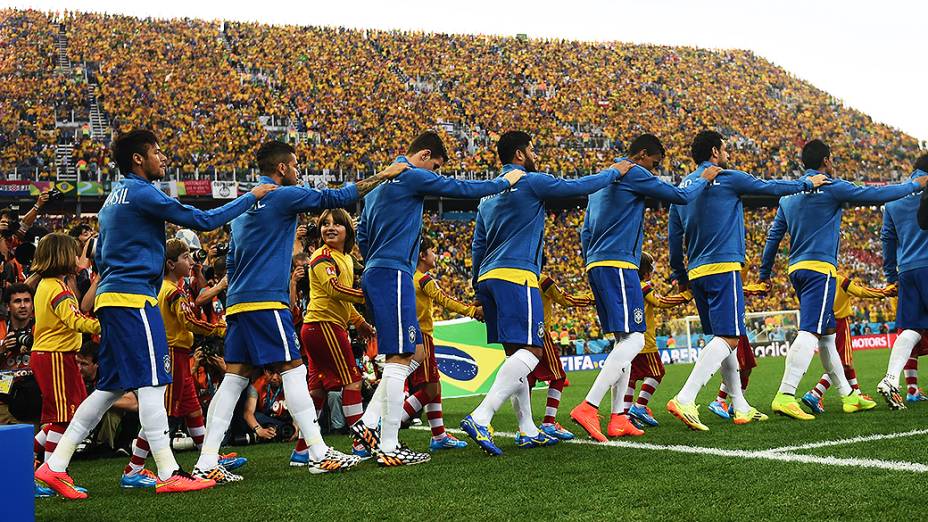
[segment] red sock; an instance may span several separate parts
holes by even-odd
[[[433,398],[428,394],[424,386],[409,396],[404,403],[404,413],[402,418],[402,422],[407,422],[414,417],[418,415],[421,409],[427,404],[431,402]]]
[[[124,474],[135,474],[141,471],[144,467],[151,448],[144,436],[143,430],[140,430],[132,449],[132,455],[129,462],[124,470]]]
[[[49,425],[43,425],[36,435],[34,439],[34,453],[37,460],[40,456],[44,459],[45,444],[46,444]]]
[[[303,438],[298,439],[298,440],[294,449],[295,452],[300,453],[306,452],[308,450],[308,446]]]
[[[351,426],[360,419],[363,414],[362,396],[360,390],[352,390],[347,388],[342,390],[342,408],[346,421],[346,425]]]
[[[565,382],[565,378],[550,381],[547,395],[545,415],[542,422],[543,425],[554,424],[556,421],[556,416],[559,406]]]
[[[62,423],[53,423],[47,424],[48,428],[46,436],[45,449],[45,462],[51,456],[67,427],[69,423],[66,422]]]
[[[201,448],[206,434],[205,421],[205,417],[201,414],[199,415],[188,415],[186,418],[186,425],[188,433],[192,438],[197,449]]]
[[[717,399],[719,401],[723,401],[727,399],[728,395],[726,391],[721,388],[720,388],[718,392]]]
[[[445,430],[443,422],[443,418],[441,396],[440,391],[430,402],[425,405],[426,414],[430,427],[433,439],[434,440],[439,440],[445,436]]]
[[[861,390],[857,380],[856,371],[852,366],[849,365],[844,367],[845,376],[850,385],[853,390]]]
[[[824,395],[831,386],[830,378],[828,378],[828,374],[826,373],[819,382],[815,385],[811,391],[813,395],[817,396],[820,400]]]
[[[648,404],[651,397],[656,390],[657,385],[660,383],[660,378],[648,377],[643,380],[636,402],[637,405],[647,407]]]
[[[904,374],[907,387],[907,394],[914,394],[918,393],[918,386],[917,369],[918,365],[916,357],[910,357],[905,366],[904,367]]]
[[[742,392],[746,390],[748,386],[751,372],[752,371],[751,367],[740,371],[740,376]]]
[[[326,397],[325,391],[320,394],[313,394],[311,391],[311,397],[313,401],[316,412],[317,419],[320,417],[323,410]]]

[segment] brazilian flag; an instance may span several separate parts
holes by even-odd
[[[72,182],[64,181],[59,181],[54,183],[54,188],[58,190],[62,193],[64,197],[68,197],[72,198],[77,195],[77,184]]]
[[[442,397],[449,398],[486,394],[493,382],[496,374],[505,359],[505,352],[500,344],[486,344],[486,329],[483,323],[470,319],[435,322],[434,335],[435,352],[441,379]]]

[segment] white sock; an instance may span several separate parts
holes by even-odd
[[[123,393],[99,390],[95,390],[80,404],[55,450],[46,462],[51,470],[57,472],[65,472],[78,444],[84,440],[90,432],[99,422],[102,417],[117,400],[122,397]]]
[[[231,422],[235,407],[242,393],[249,384],[249,378],[232,373],[226,373],[209,406],[207,413],[206,434],[196,466],[200,470],[210,470],[218,466],[218,452]]]
[[[362,416],[361,421],[364,425],[371,429],[376,429],[380,422],[386,388],[383,385],[384,381],[381,375],[381,380],[374,392],[368,404],[367,408]]]
[[[837,387],[839,392],[842,396],[846,396],[852,393],[852,389],[845,375],[843,365],[836,348],[836,334],[830,334],[828,335],[822,335],[819,339],[819,353],[823,366],[830,376],[832,381]]]
[[[139,418],[141,426],[150,447],[150,454],[155,461],[158,475],[161,480],[167,480],[179,467],[171,450],[170,443],[168,420],[164,404],[166,385],[154,387],[144,387],[137,390],[139,409]]]
[[[529,437],[534,437],[538,435],[539,431],[533,421],[531,409],[531,397],[527,379],[523,379],[522,384],[511,397],[511,401],[516,414],[517,419],[520,432]]]
[[[481,403],[471,414],[476,423],[485,426],[490,424],[494,415],[508,398],[522,385],[524,380],[538,364],[538,358],[527,349],[520,349],[506,359],[498,371],[493,384]]]
[[[716,336],[711,339],[701,352],[686,382],[676,398],[681,404],[690,404],[694,403],[697,395],[713,375],[720,367],[723,360],[731,354],[733,350],[723,338]]]
[[[629,363],[622,367],[618,379],[611,387],[611,414],[622,414],[626,412],[630,406],[625,400],[629,387],[631,364]],[[635,393],[632,388],[632,395]]]
[[[740,369],[737,356],[737,351],[733,351],[721,363],[721,370],[724,386],[735,411],[746,412],[750,409],[750,406],[744,397],[741,388],[740,373]]]
[[[328,449],[323,439],[312,399],[307,386],[307,371],[306,366],[302,364],[296,368],[292,368],[281,373],[283,389],[286,400],[287,409],[301,432],[305,442],[309,447],[309,454],[312,459],[318,461],[323,459]]]
[[[921,341],[921,335],[915,331],[907,329],[899,334],[892,347],[886,376],[885,378],[895,385],[898,385],[899,379],[899,375],[911,355],[912,349]]]
[[[617,338],[613,349],[608,356],[587,395],[585,400],[592,405],[598,407],[604,395],[621,377],[622,369],[638,355],[644,346],[644,335],[637,332],[624,335],[621,339]],[[623,396],[626,388],[621,388]]]
[[[819,341],[814,334],[804,331],[799,331],[796,338],[790,346],[786,357],[784,373],[778,392],[791,395],[795,395],[798,386],[802,378],[808,369]]]
[[[409,374],[408,365],[397,363],[385,363],[380,386],[385,387],[385,397],[381,422],[381,437],[380,442],[381,450],[388,453],[396,450],[398,446],[398,434],[404,410],[403,406],[405,402],[404,389],[405,380]]]

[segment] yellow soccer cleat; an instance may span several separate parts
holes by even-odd
[[[771,405],[771,408],[773,412],[799,420],[814,420],[815,416],[807,413],[801,408],[795,397],[782,393],[777,393]]]
[[[686,426],[695,431],[709,431],[709,428],[700,422],[698,411],[698,407],[693,403],[686,405],[678,402],[675,395],[667,404],[667,411],[682,421]]]
[[[842,398],[842,408],[845,413],[852,413],[860,411],[863,411],[875,408],[876,402],[862,395],[858,390],[856,390],[849,395]]]
[[[752,406],[748,411],[743,412],[735,411],[733,423],[739,425],[746,424],[755,421],[767,421],[769,417]]]

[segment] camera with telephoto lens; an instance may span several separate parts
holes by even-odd
[[[16,340],[16,350],[20,353],[26,353],[30,351],[33,345],[34,339],[32,332],[28,330],[25,330],[18,333],[15,338]]]
[[[194,250],[191,256],[194,261],[198,264],[203,264],[206,260],[208,256],[208,252],[203,249]]]

